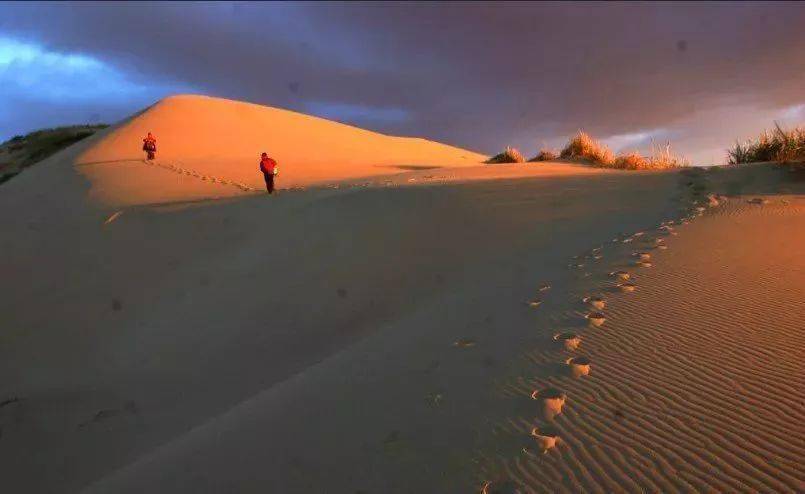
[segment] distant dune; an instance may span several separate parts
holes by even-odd
[[[388,136],[320,118],[271,107],[205,96],[181,95],[167,98],[111,129],[78,157],[77,163],[93,185],[96,196],[111,202],[126,204],[164,200],[193,199],[209,194],[205,182],[227,186],[216,188],[221,196],[236,195],[251,189],[263,190],[262,177],[258,170],[259,155],[264,151],[277,160],[280,168],[279,188],[305,186],[317,183],[381,175],[429,167],[454,167],[480,164],[487,157],[470,151],[419,138]],[[156,166],[143,163],[142,138],[150,131],[159,139]],[[175,177],[166,173],[173,172],[188,177],[177,192]],[[166,180],[154,179],[154,173]]]

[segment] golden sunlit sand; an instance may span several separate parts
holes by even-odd
[[[4,485],[23,485],[30,492],[490,492],[760,492],[803,491],[803,349],[805,210],[802,185],[775,166],[728,167],[697,172],[616,170],[553,162],[481,165],[486,156],[422,139],[390,137],[288,111],[207,97],[172,97],[43,161],[2,186],[0,220],[4,226],[0,348],[0,459]],[[265,150],[279,161],[278,196],[266,196],[256,162]],[[139,145],[148,130],[160,140],[155,162],[144,162]]]

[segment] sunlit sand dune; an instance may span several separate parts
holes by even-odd
[[[127,204],[176,200],[184,196],[188,199],[217,195],[221,197],[265,190],[257,165],[262,151],[278,160],[280,173],[277,186],[284,188],[427,168],[479,165],[486,157],[466,150],[418,138],[393,137],[319,118],[276,108],[205,96],[180,95],[167,98],[109,130],[78,157],[77,163],[93,184],[93,194],[106,201]],[[142,140],[148,132],[153,132],[158,141],[157,160],[152,164],[143,162]]]

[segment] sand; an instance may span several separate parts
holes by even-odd
[[[163,187],[157,177],[173,174],[154,164],[151,175],[163,198],[148,197],[139,180],[127,181],[132,197],[120,189],[104,192],[82,159],[117,130],[111,129],[28,170],[0,188],[4,276],[0,280],[0,479],[14,492],[400,492],[479,492],[486,486],[521,484],[523,492],[802,491],[803,453],[803,261],[796,246],[804,244],[805,209],[802,186],[774,168],[760,167],[689,173],[604,171],[553,163],[544,168],[446,167],[442,179],[429,169],[368,177],[331,177],[277,197],[240,193],[215,201],[195,192],[198,180]],[[606,324],[592,329],[585,317],[592,309],[583,299],[593,293],[605,299]],[[697,216],[702,187],[729,197]],[[531,395],[554,387],[566,398],[539,404]],[[620,292],[616,271],[629,271],[635,291]],[[633,252],[651,252],[652,267],[634,267]],[[554,334],[577,333],[582,344],[568,349]],[[592,365],[570,365],[571,358],[588,358]],[[540,298],[537,308],[523,302]]]
[[[282,189],[422,169],[447,168],[480,164],[486,157],[477,153],[423,139],[387,136],[328,120],[281,109],[206,96],[179,95],[166,98],[101,135],[77,158],[77,166],[92,184],[90,193],[96,200],[111,204],[136,205],[237,196],[266,190],[258,165],[261,152],[268,152],[279,164],[278,188]],[[149,131],[158,139],[157,160],[147,162],[142,151],[142,140]]]

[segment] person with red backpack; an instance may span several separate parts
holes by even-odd
[[[276,161],[268,156],[264,151],[261,156],[260,169],[264,175],[267,190],[269,194],[272,194],[274,190],[274,178],[278,173],[278,167]]]
[[[156,140],[152,133],[148,131],[147,137],[143,141],[143,151],[146,151],[148,160],[152,160],[155,158],[156,148]]]

